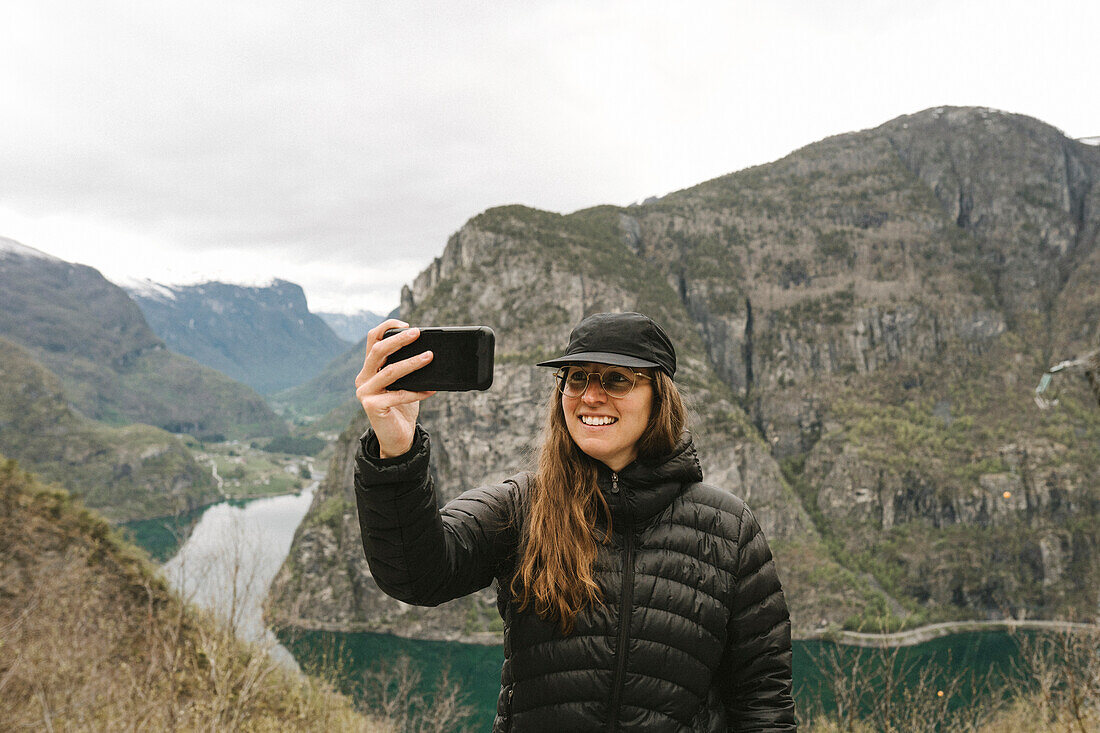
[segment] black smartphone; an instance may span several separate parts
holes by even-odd
[[[387,358],[387,364],[407,359],[425,351],[433,351],[433,359],[429,364],[393,382],[387,389],[392,390],[433,391],[464,391],[489,389],[493,381],[495,334],[491,328],[484,326],[458,326],[454,327],[421,327],[419,337]],[[387,338],[406,329],[388,329],[382,337]]]

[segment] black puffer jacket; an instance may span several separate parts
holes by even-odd
[[[399,459],[380,459],[372,432],[364,435],[354,478],[365,551],[376,582],[388,594],[410,604],[435,605],[498,583],[498,604],[505,624],[502,687],[493,731],[794,731],[789,615],[767,543],[747,505],[730,493],[700,483],[701,472],[692,443],[686,438],[669,457],[654,466],[635,462],[618,473],[601,472],[600,486],[612,511],[613,543],[600,546],[596,568],[604,604],[578,613],[573,633],[563,637],[557,625],[528,612],[516,613],[509,591],[530,476],[521,474],[497,485],[467,491],[438,511],[428,467],[429,440],[419,427],[412,451]]]

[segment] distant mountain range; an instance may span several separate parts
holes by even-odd
[[[219,498],[208,469],[197,464],[182,441],[169,433],[189,433],[205,441],[285,435],[288,426],[253,389],[273,391],[325,378],[324,369],[347,360],[351,343],[342,341],[320,317],[309,312],[301,287],[282,280],[258,288],[213,282],[189,286],[165,286],[148,281],[127,284],[129,294],[90,267],[70,263],[9,239],[0,238],[0,456],[19,459],[23,467],[82,495],[87,503],[116,520],[172,514]],[[299,413],[317,417],[332,408],[330,394],[348,398],[347,383],[322,391],[304,390]],[[367,330],[385,317],[362,312],[353,316],[331,316],[344,328]]]
[[[130,296],[138,305],[152,329],[172,351],[188,356],[266,394],[298,385],[317,375],[333,358],[347,350],[352,342],[341,340],[321,317],[310,312],[301,286],[276,279],[269,286],[255,287],[213,282],[183,286],[169,286],[149,282],[125,285]]]
[[[371,311],[362,310],[352,314],[326,313],[320,312],[316,314],[327,323],[340,338],[350,343],[356,343],[362,340],[370,329],[390,316],[375,313]]]
[[[169,430],[207,437],[238,438],[286,433],[286,426],[257,393],[242,384],[187,357],[171,352],[150,328],[137,305],[127,294],[91,267],[66,262],[7,239],[0,239],[0,335],[26,350],[38,362],[60,378],[66,400],[86,417],[116,425],[139,422]]]
[[[366,337],[364,336],[360,341],[328,363],[320,373],[308,381],[271,396],[270,401],[280,412],[290,418],[298,419],[312,423],[336,410],[338,425],[326,424],[326,429],[340,430],[358,407],[354,389],[354,380],[364,362]]]
[[[310,428],[339,432],[360,408],[354,395],[353,380],[362,367],[367,331],[390,317],[398,317],[400,311],[396,310],[384,316],[366,310],[353,315],[329,314],[318,314],[346,337],[357,333],[355,344],[328,363],[321,372],[309,380],[271,396],[269,401],[285,416],[308,424]]]
[[[116,521],[173,514],[220,499],[209,469],[197,463],[182,440],[170,433],[190,433],[204,440],[284,435],[288,428],[256,392],[223,374],[168,350],[149,328],[136,304],[120,289],[91,268],[66,262],[8,239],[0,238],[0,456],[17,459],[23,468],[80,495],[86,503]]]

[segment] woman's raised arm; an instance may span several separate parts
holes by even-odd
[[[363,437],[356,461],[355,490],[364,549],[375,581],[385,593],[404,602],[419,605],[435,605],[485,588],[509,566],[517,543],[517,510],[521,481],[514,480],[465,492],[439,510],[429,469],[429,439],[423,428],[417,428],[411,450],[398,458],[383,459],[377,456],[377,443],[372,430]]]

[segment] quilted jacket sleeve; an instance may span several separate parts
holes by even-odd
[[[361,439],[355,467],[355,491],[364,550],[374,579],[385,593],[408,604],[433,606],[487,587],[515,550],[515,485],[510,483],[469,490],[439,510],[429,467],[429,437],[418,425],[412,449],[404,457],[379,459],[377,440],[370,429]]]
[[[743,732],[796,730],[792,692],[792,652],[790,619],[784,596],[768,544],[752,512],[745,506],[741,515],[738,540],[739,556],[735,594],[728,631],[728,643],[719,668],[723,701],[726,707],[729,730]]]

